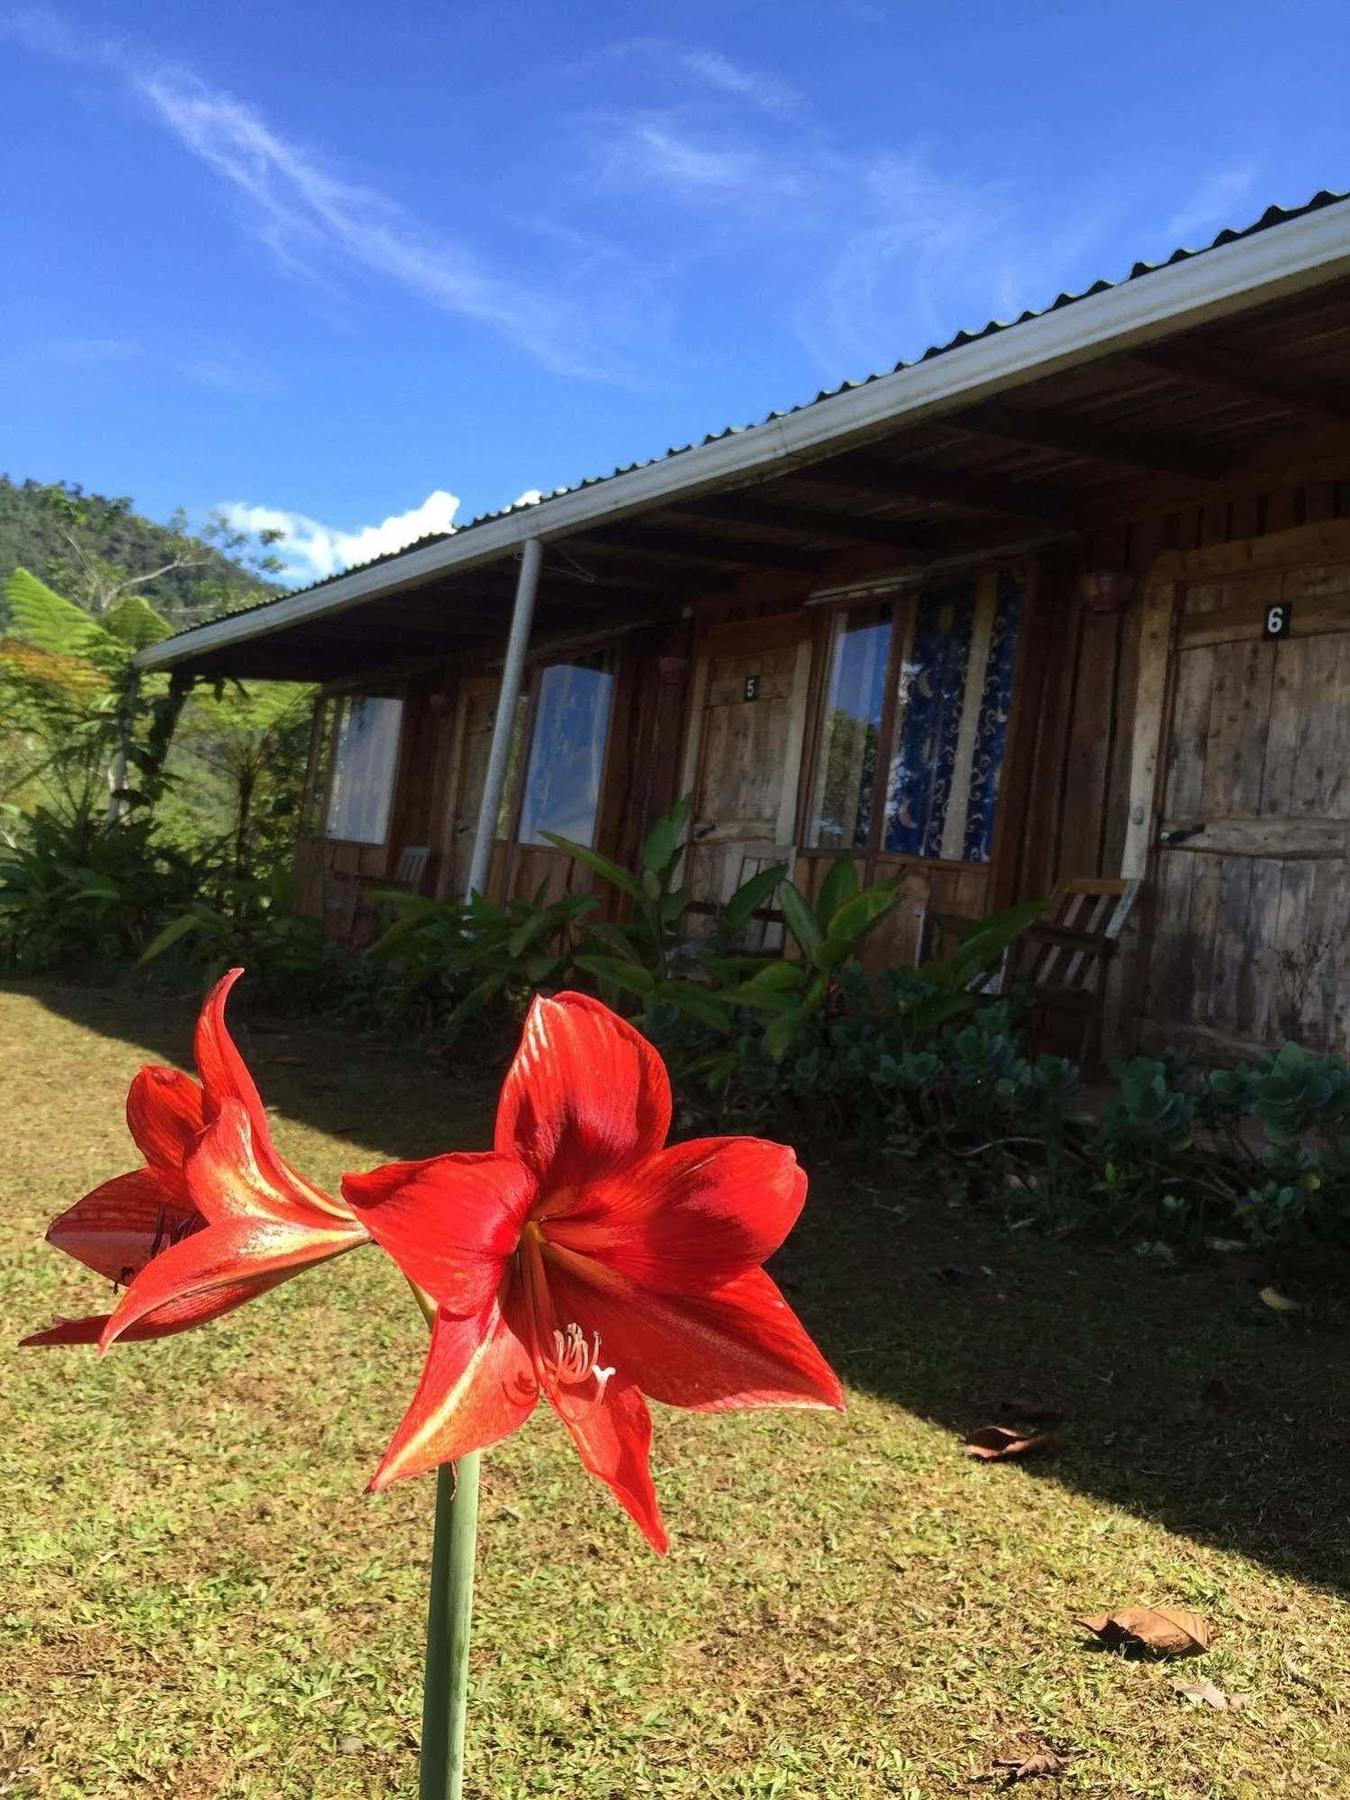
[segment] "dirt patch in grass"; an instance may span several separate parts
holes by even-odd
[[[996,1760],[1043,1749],[1076,1752],[1065,1771],[1024,1791],[1146,1800],[1246,1800],[1350,1792],[1344,1691],[1346,1317],[1335,1272],[1279,1271],[1307,1310],[1281,1317],[1256,1299],[1257,1269],[1155,1265],[1124,1248],[1079,1246],[1006,1231],[946,1203],[938,1174],[818,1175],[806,1219],[778,1272],[850,1383],[849,1415],[658,1416],[655,1462],[674,1547],[659,1564],[542,1416],[488,1460],[475,1672],[474,1798],[846,1800],[987,1794]],[[58,1800],[351,1800],[413,1792],[430,1483],[415,1481],[373,1501],[360,1492],[417,1379],[424,1331],[395,1272],[366,1251],[299,1279],[209,1330],[111,1355],[30,1351],[1,1360],[0,1795]],[[130,1163],[120,1106],[140,1060],[186,1058],[194,1004],[32,986],[0,992],[0,1112],[7,1129],[0,1290],[12,1334],[100,1299],[89,1279],[39,1241],[51,1212]],[[345,1167],[487,1141],[488,1090],[422,1066],[415,1052],[329,1030],[247,1030],[246,993],[240,1019],[286,1154],[328,1184]],[[1210,1654],[1186,1665],[1129,1661],[1089,1643],[1073,1616],[1133,1602],[1200,1611],[1217,1629]],[[964,1432],[1046,1396],[1063,1415],[1061,1449],[1032,1463],[980,1465],[963,1454]],[[1237,1713],[1191,1704],[1176,1690],[1201,1676],[1250,1703]]]

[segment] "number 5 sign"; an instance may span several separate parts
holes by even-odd
[[[1291,634],[1292,626],[1292,606],[1288,603],[1271,603],[1265,608],[1263,620],[1263,638],[1267,640],[1288,638]]]

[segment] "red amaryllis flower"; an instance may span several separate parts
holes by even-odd
[[[202,1083],[168,1067],[146,1066],[134,1078],[127,1100],[127,1123],[147,1166],[102,1184],[57,1218],[47,1232],[48,1241],[127,1290],[110,1314],[62,1321],[23,1340],[28,1346],[98,1342],[103,1351],[117,1338],[142,1339],[169,1335],[212,1320],[314,1263],[366,1242],[368,1234],[346,1206],[312,1186],[282,1160],[272,1145],[261,1097],[224,1023],[225,998],[243,970],[233,969],[210,990],[198,1020],[193,1048]]]
[[[790,1148],[751,1138],[709,1138],[666,1147],[672,1098],[662,1058],[636,1030],[593,999],[567,994],[535,1001],[501,1095],[493,1153],[449,1155],[344,1178],[343,1190],[374,1238],[437,1306],[422,1382],[372,1482],[373,1489],[489,1446],[519,1427],[543,1393],[571,1433],[586,1469],[606,1482],[658,1551],[667,1546],[649,1468],[651,1421],[645,1397],[693,1410],[842,1406],[840,1384],[760,1263],[781,1244],[801,1211],[807,1184]]]

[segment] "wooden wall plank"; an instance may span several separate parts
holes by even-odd
[[[1213,964],[1209,986],[1208,1023],[1221,1030],[1235,1034],[1239,1032],[1239,997],[1244,963],[1248,952],[1248,923],[1250,915],[1253,864],[1247,858],[1219,858],[1219,890]]]
[[[1165,763],[1163,813],[1168,822],[1200,817],[1209,739],[1209,722],[1215,674],[1215,652],[1209,648],[1185,650],[1177,655],[1176,690],[1173,711],[1173,727],[1168,736]]]
[[[1138,677],[1135,690],[1129,788],[1129,819],[1121,859],[1121,874],[1130,879],[1144,876],[1154,832],[1159,762],[1170,686],[1169,669],[1177,593],[1173,552],[1160,558],[1145,590],[1140,628]]]
[[[1264,1043],[1273,1031],[1277,1007],[1276,977],[1282,884],[1285,865],[1276,860],[1254,859],[1250,865],[1250,884],[1236,996],[1236,1029],[1257,1043]]]

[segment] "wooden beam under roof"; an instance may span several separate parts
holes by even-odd
[[[991,401],[942,418],[941,427],[980,436],[993,436],[1031,446],[1117,464],[1129,468],[1170,474],[1201,482],[1218,481],[1228,466],[1225,460],[1193,441],[1117,429],[1075,417],[1014,407]]]
[[[881,456],[865,455],[811,465],[798,470],[802,480],[900,501],[908,498],[971,511],[993,512],[1013,517],[1064,519],[1071,515],[1074,498],[1070,492],[1037,484],[890,462]]]
[[[771,503],[743,498],[735,492],[715,498],[688,502],[680,510],[682,516],[780,531],[792,531],[802,536],[833,539],[854,544],[875,545],[900,551],[923,550],[928,539],[896,522],[789,502]]]
[[[1317,418],[1340,421],[1350,418],[1350,391],[1265,356],[1245,353],[1211,343],[1181,341],[1136,352],[1132,361],[1175,378],[1198,382],[1240,397],[1268,401]]]
[[[622,537],[607,537],[592,533],[567,541],[583,554],[588,551],[598,555],[670,557],[674,560],[721,566],[738,566],[796,574],[811,574],[818,560],[786,548],[708,535],[693,535],[646,524],[639,530],[625,524]]]

